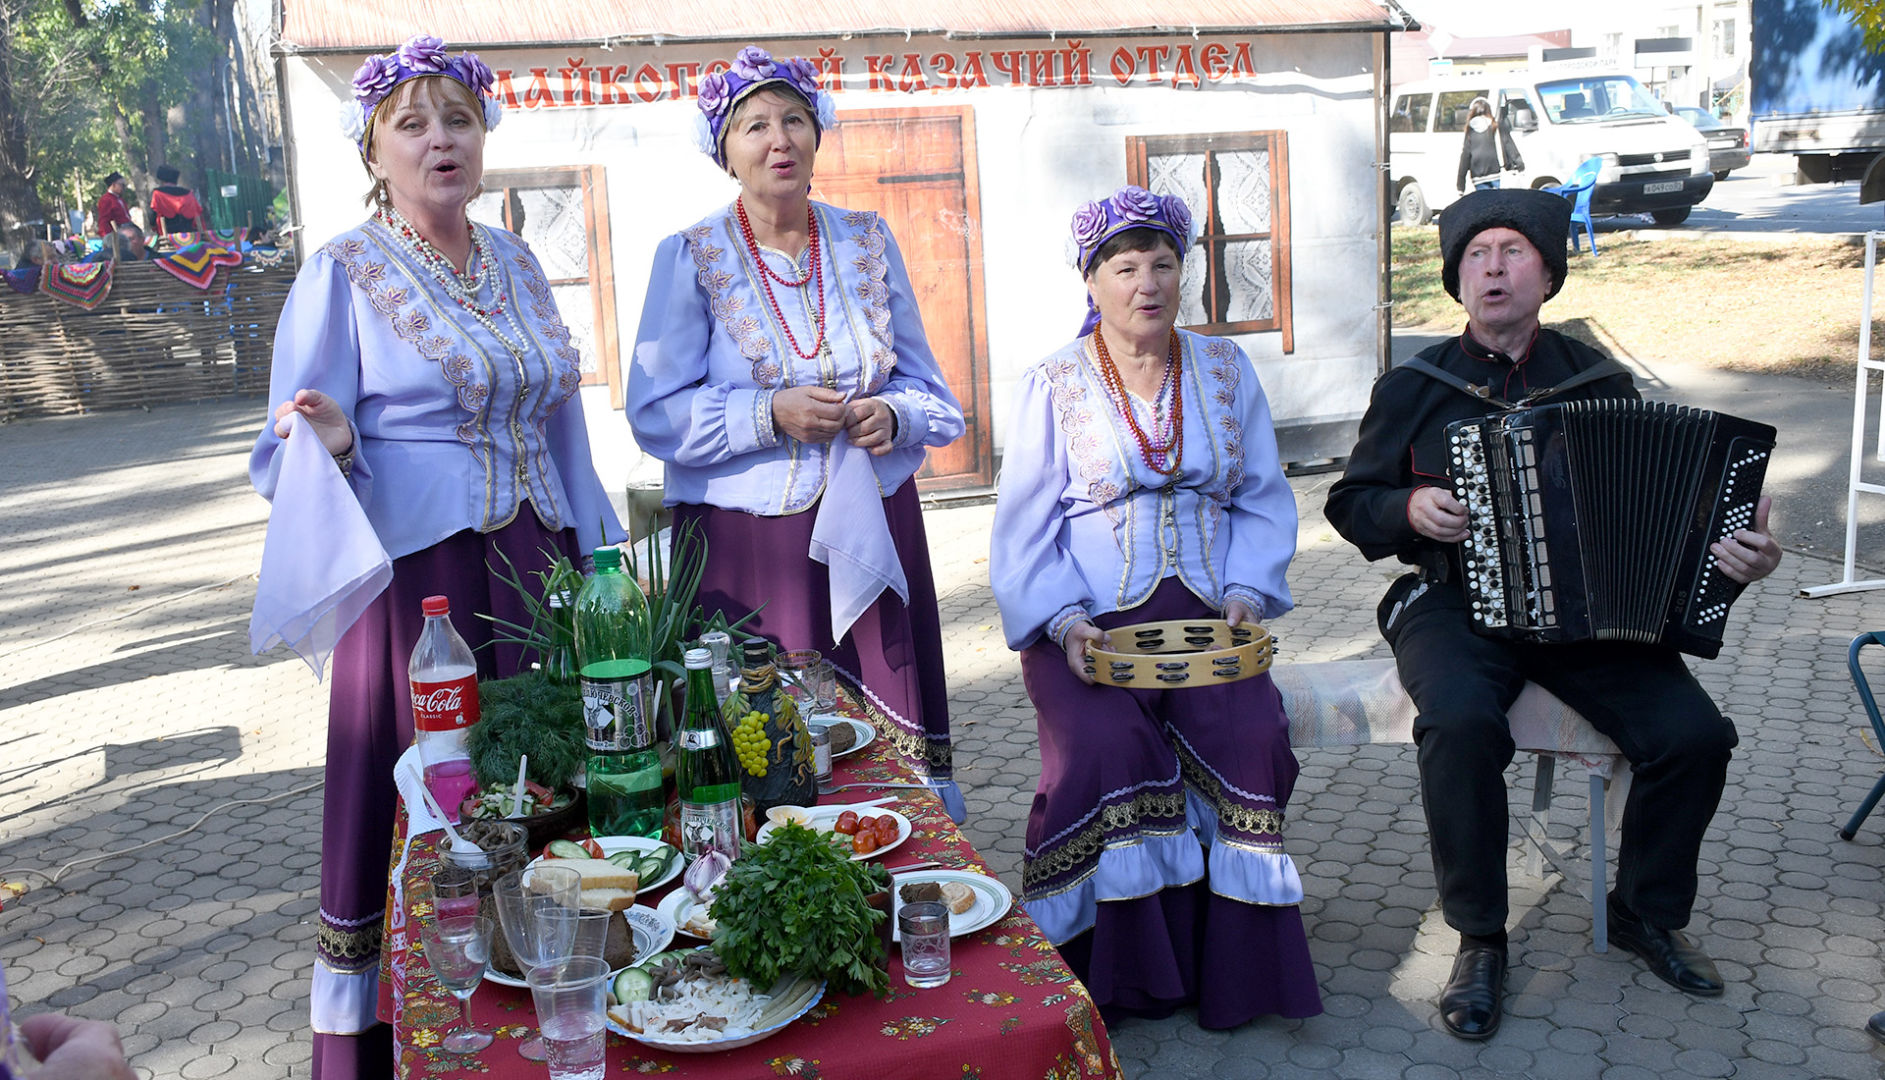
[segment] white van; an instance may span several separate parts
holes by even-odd
[[[1563,184],[1583,161],[1596,156],[1603,162],[1589,207],[1594,214],[1650,213],[1658,225],[1679,225],[1713,188],[1706,141],[1692,127],[1673,115],[1630,75],[1573,62],[1533,68],[1453,76],[1410,83],[1394,90],[1389,135],[1391,176],[1402,222],[1423,224],[1458,196],[1458,173],[1468,107],[1475,97],[1486,97],[1494,106],[1500,123],[1512,133],[1525,168],[1517,177],[1507,176],[1502,183],[1539,187]]]

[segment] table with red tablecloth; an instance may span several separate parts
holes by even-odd
[[[817,1080],[934,1080],[1078,1080],[1119,1077],[1119,1067],[1096,1007],[1050,942],[1017,903],[1004,917],[982,930],[953,941],[951,981],[939,988],[917,991],[906,985],[895,946],[889,953],[890,997],[826,995],[813,1009],[777,1034],[742,1049],[700,1054],[668,1054],[612,1033],[608,1036],[608,1074],[744,1078],[786,1076]],[[452,1055],[437,1048],[459,1019],[458,1003],[435,979],[419,950],[416,920],[430,916],[429,887],[390,890],[382,968],[381,1018],[393,1024],[399,1077],[547,1076],[546,1066],[521,1059],[516,1045],[535,1030],[530,992],[486,982],[477,989],[470,1008],[477,1025],[498,1035],[492,1046],[477,1055]],[[984,862],[946,813],[941,800],[928,789],[861,789],[832,793],[820,802],[849,803],[895,794],[890,805],[912,821],[911,837],[883,857],[890,867],[931,860],[946,868],[988,873]],[[835,762],[836,783],[915,781],[904,754],[922,750],[874,700],[846,685],[838,712],[870,723],[876,735],[868,746]],[[402,805],[392,853],[407,885],[425,882],[436,865],[442,833],[418,835],[405,850],[405,813]],[[679,880],[636,901],[653,907]]]

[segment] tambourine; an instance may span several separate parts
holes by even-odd
[[[1250,678],[1268,671],[1274,655],[1275,639],[1261,624],[1247,623],[1233,628],[1221,619],[1152,622],[1122,626],[1108,631],[1114,647],[1110,649],[1088,644],[1084,669],[1096,682],[1143,688],[1215,685]]]

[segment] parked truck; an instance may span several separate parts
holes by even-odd
[[[1805,181],[1860,180],[1885,150],[1885,56],[1869,51],[1862,32],[1846,14],[1817,0],[1751,0],[1750,121],[1754,151],[1796,154],[1799,174]]]

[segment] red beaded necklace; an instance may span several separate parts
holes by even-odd
[[[1106,345],[1103,333],[1096,328],[1093,335],[1102,380],[1109,395],[1125,419],[1137,442],[1144,462],[1148,468],[1159,475],[1170,477],[1176,474],[1182,462],[1182,384],[1180,373],[1182,351],[1179,337],[1174,330],[1170,332],[1168,354],[1160,387],[1152,403],[1153,423],[1156,440],[1141,428],[1131,404],[1130,395]],[[1169,392],[1170,408],[1161,416],[1161,404]]]
[[[808,206],[807,210],[810,264],[804,275],[794,281],[774,271],[761,255],[748,215],[741,198],[736,200],[736,211],[743,238],[754,263],[760,267],[762,289],[794,352],[803,359],[811,360],[817,357],[824,348],[826,321],[826,300],[822,277],[822,262],[820,252],[820,233],[814,211]],[[817,296],[817,310],[815,320],[816,337],[810,350],[801,348],[771,286],[774,280],[790,288],[801,288],[809,281],[813,283]]]

